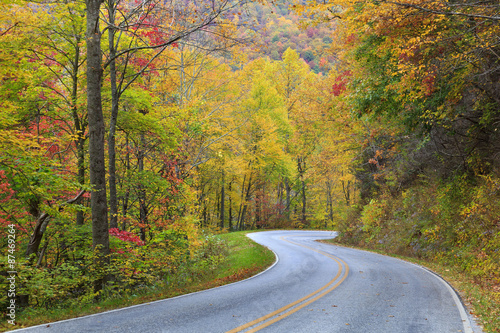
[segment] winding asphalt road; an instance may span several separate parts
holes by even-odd
[[[335,232],[319,231],[270,231],[249,234],[249,237],[273,250],[277,256],[277,261],[270,269],[250,279],[213,289],[169,299],[59,322],[23,329],[15,332],[52,332],[57,333],[72,332],[166,332],[185,333],[226,332],[305,332],[309,333],[332,332],[404,332],[427,333],[454,332],[481,332],[468,315],[457,295],[448,284],[434,274],[418,266],[396,259],[372,253],[316,242],[315,240],[335,237]]]

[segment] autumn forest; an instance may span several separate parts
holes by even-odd
[[[491,294],[484,311],[499,315],[500,295],[500,7],[497,1],[437,0],[370,1],[330,0],[221,0],[199,1],[177,0],[56,0],[40,1],[0,0],[0,210],[2,271],[9,271],[9,255],[15,255],[17,276],[17,306],[26,313],[116,297],[133,290],[159,285],[172,286],[179,280],[216,269],[225,258],[216,234],[245,230],[288,228],[338,230],[339,242],[417,258],[454,267]],[[482,323],[494,332],[495,321]],[[7,294],[1,294],[0,304],[8,304]]]

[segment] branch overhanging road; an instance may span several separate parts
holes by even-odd
[[[437,333],[442,332],[480,332],[453,289],[439,277],[423,268],[400,260],[372,253],[317,242],[314,240],[334,238],[336,233],[327,231],[269,231],[249,234],[250,238],[274,251],[277,257],[276,263],[268,270],[252,278],[225,286],[191,294],[74,319],[23,329],[15,332],[107,332],[167,332],[184,333],[225,332],[229,333],[246,332],[382,332],[386,333],[395,332]]]

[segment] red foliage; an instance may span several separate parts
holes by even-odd
[[[113,236],[123,241],[131,243],[135,243],[135,244],[140,246],[144,245],[144,242],[136,235],[130,232],[126,231],[120,231],[119,229],[115,228],[110,228],[109,231],[110,236]]]
[[[159,30],[158,27],[152,27],[151,30],[148,30],[141,33],[142,37],[147,37],[149,40],[151,45],[155,46],[160,45],[162,45],[168,42],[168,35],[165,33]]]
[[[346,44],[354,44],[358,39],[356,35],[353,34],[349,35],[346,39]]]
[[[340,74],[340,75],[336,77],[335,82],[332,86],[332,90],[331,92],[334,96],[338,96],[342,94],[346,89],[346,86],[348,82],[348,77],[352,76],[352,75],[351,71],[345,71]]]
[[[144,58],[133,58],[131,62],[135,65],[139,66],[140,67],[146,67],[144,66],[148,65],[149,60]]]
[[[179,169],[178,171],[179,166],[178,159],[174,158],[175,159],[169,159],[168,157],[164,157],[163,160],[163,167],[161,171],[161,176],[169,181],[173,186],[177,186],[181,184],[182,184],[183,180],[179,177]],[[176,193],[178,192],[177,190]]]
[[[155,2],[150,2],[144,10],[144,14],[139,18],[138,22],[134,26],[135,33],[142,37],[146,37],[149,41],[151,46],[165,45],[169,40],[170,34],[164,31],[161,27],[161,23],[153,12],[155,10],[157,3]],[[145,5],[141,2],[136,0],[136,4],[139,6]],[[176,47],[178,46],[175,42],[176,45],[171,46]]]
[[[434,73],[428,73],[427,76],[424,77],[422,81],[424,89],[425,95],[427,97],[431,96],[435,90],[435,83],[436,77]]]
[[[51,158],[60,152],[66,148],[60,146],[65,143],[60,140],[65,134],[65,129],[66,124],[61,120],[54,119],[47,116],[40,116],[34,122],[33,120],[25,132],[21,132],[20,135],[30,136],[37,141],[39,145],[45,149],[46,157]],[[64,159],[69,158],[69,156],[65,156]]]

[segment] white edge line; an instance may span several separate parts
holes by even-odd
[[[456,290],[451,286],[449,282],[445,280],[442,276],[423,266],[403,260],[404,261],[413,265],[430,273],[436,277],[440,281],[444,284],[452,296],[456,304],[461,317],[464,328],[464,333],[474,333],[472,321],[470,317],[467,313],[466,308],[461,298]],[[477,327],[476,333],[483,332],[477,325],[473,325]]]
[[[279,261],[279,257],[276,252],[265,246],[257,242],[248,236],[249,232],[245,236],[250,239],[254,242],[262,246],[273,252],[276,258],[274,263],[269,267],[263,271],[257,274],[243,280],[238,281],[228,284],[220,286],[191,293],[180,295],[173,297],[130,306],[117,309],[110,310],[98,313],[82,316],[54,322],[50,322],[34,326],[16,329],[11,331],[5,331],[8,332],[17,332],[28,331],[32,329],[41,328],[45,328],[49,325],[73,321],[107,314],[139,307],[167,301],[183,297],[187,297],[193,295],[210,291],[215,289],[227,287],[236,284],[244,282],[251,279],[255,278],[273,268]]]

